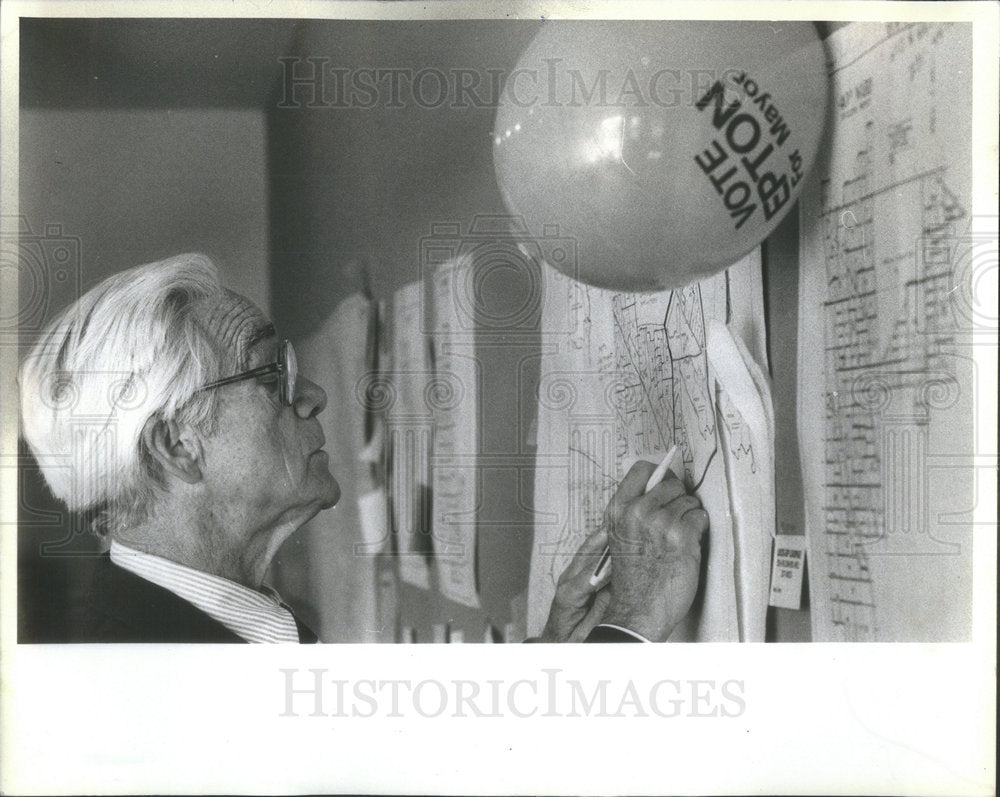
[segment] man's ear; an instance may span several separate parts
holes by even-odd
[[[189,484],[195,484],[203,479],[200,464],[202,458],[202,450],[200,438],[190,427],[176,423],[176,421],[153,417],[146,422],[142,434],[147,449],[165,472]]]

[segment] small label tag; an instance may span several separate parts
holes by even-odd
[[[769,606],[798,610],[801,606],[801,594],[806,543],[806,535],[776,535],[775,540]]]

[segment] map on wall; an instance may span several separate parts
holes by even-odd
[[[577,282],[548,267],[543,267],[542,359],[538,398],[538,445],[535,496],[535,542],[529,586],[528,633],[537,635],[544,625],[558,577],[586,535],[598,527],[617,484],[638,458],[658,463],[673,444],[679,447],[684,483],[701,498],[712,526],[703,547],[704,589],[689,617],[671,638],[726,641],[763,640],[773,516],[773,496],[769,510],[759,496],[773,494],[769,431],[762,427],[752,434],[732,394],[731,379],[720,372],[747,374],[739,398],[760,408],[758,417],[770,414],[770,395],[763,375],[766,365],[759,252],[754,252],[720,275],[676,291],[635,294],[593,288]],[[717,338],[739,339],[738,347],[713,346],[726,355],[713,357],[712,330]]]
[[[799,432],[803,456],[809,550],[813,638],[819,641],[956,641],[971,638],[973,509],[976,468],[987,467],[974,456],[972,393],[975,379],[970,345],[975,330],[967,293],[979,238],[996,247],[996,218],[977,220],[971,215],[971,25],[930,23],[851,24],[828,39],[834,109],[826,162],[820,164],[802,199],[799,359]]]

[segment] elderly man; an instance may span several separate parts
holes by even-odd
[[[327,404],[324,390],[298,373],[294,350],[252,302],[222,287],[213,263],[202,255],[188,254],[131,269],[108,278],[60,314],[21,366],[22,430],[54,494],[70,508],[93,516],[97,532],[110,538],[110,551],[99,563],[91,594],[73,619],[72,642],[297,642],[317,639],[262,582],[280,544],[319,511],[336,505],[341,490],[330,472],[319,415]],[[707,515],[674,477],[644,495],[641,490],[654,466],[641,462],[625,477],[608,509],[605,525],[587,540],[562,577],[542,641],[664,640],[689,609],[697,586],[700,558],[699,538],[707,527]],[[588,584],[595,560],[608,540],[614,553],[611,586]]]

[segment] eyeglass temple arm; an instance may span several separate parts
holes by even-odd
[[[250,379],[272,373],[282,373],[284,369],[284,365],[280,363],[271,363],[246,372],[214,381],[203,386],[200,390],[205,390]]]

